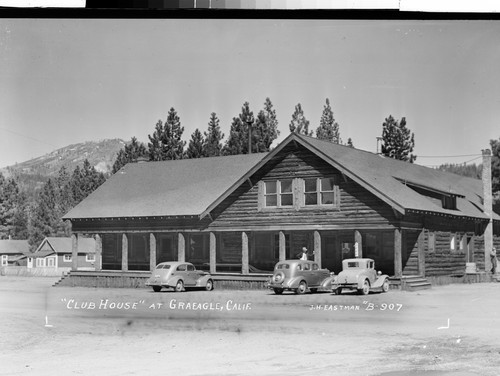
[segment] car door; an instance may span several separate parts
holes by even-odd
[[[186,274],[185,285],[190,286],[194,286],[196,283],[198,277],[198,273],[196,272],[195,267],[191,264],[187,264],[186,267]]]

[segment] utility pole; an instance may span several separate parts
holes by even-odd
[[[247,115],[246,122],[247,122],[248,130],[248,154],[251,154],[252,152],[252,127],[254,120],[253,114],[251,115]]]

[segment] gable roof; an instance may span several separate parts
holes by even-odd
[[[0,240],[0,254],[24,254],[24,253],[29,251],[29,245],[27,240]]]
[[[256,154],[128,164],[67,214],[62,219],[71,219],[186,216],[198,216],[202,218],[207,215],[242,184],[291,143],[302,146],[318,156],[392,207],[403,215],[413,211],[470,218],[484,220],[488,219],[482,208],[483,185],[481,180],[469,178],[385,157],[369,152],[294,133],[292,133],[271,152]],[[417,192],[411,186],[456,198],[457,210],[444,209],[441,204]],[[500,216],[494,213],[493,218],[500,221]]]
[[[95,191],[63,217],[63,219],[146,217],[171,216],[195,216],[199,215],[236,181],[268,153],[258,153],[256,154],[164,161],[159,162],[129,163],[111,177]]]
[[[33,254],[40,257],[44,257],[50,254],[56,253],[57,254],[67,254],[72,252],[72,239],[69,237],[46,237],[40,244],[37,249]],[[79,253],[95,253],[95,240],[91,238],[78,237],[78,249]],[[41,249],[45,244],[49,245],[50,249]]]

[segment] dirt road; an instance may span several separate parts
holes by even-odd
[[[55,279],[43,278],[0,277],[0,375],[205,375],[437,375],[500,375],[500,284],[450,285],[414,293],[400,291],[364,296],[345,294],[338,296],[329,293],[277,296],[268,291],[197,291],[181,293],[168,292],[154,293],[148,289],[103,289],[50,287]]]

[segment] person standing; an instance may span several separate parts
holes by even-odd
[[[496,248],[494,247],[493,247],[490,253],[491,262],[492,268],[491,270],[492,274],[496,274],[497,264],[496,252]]]

